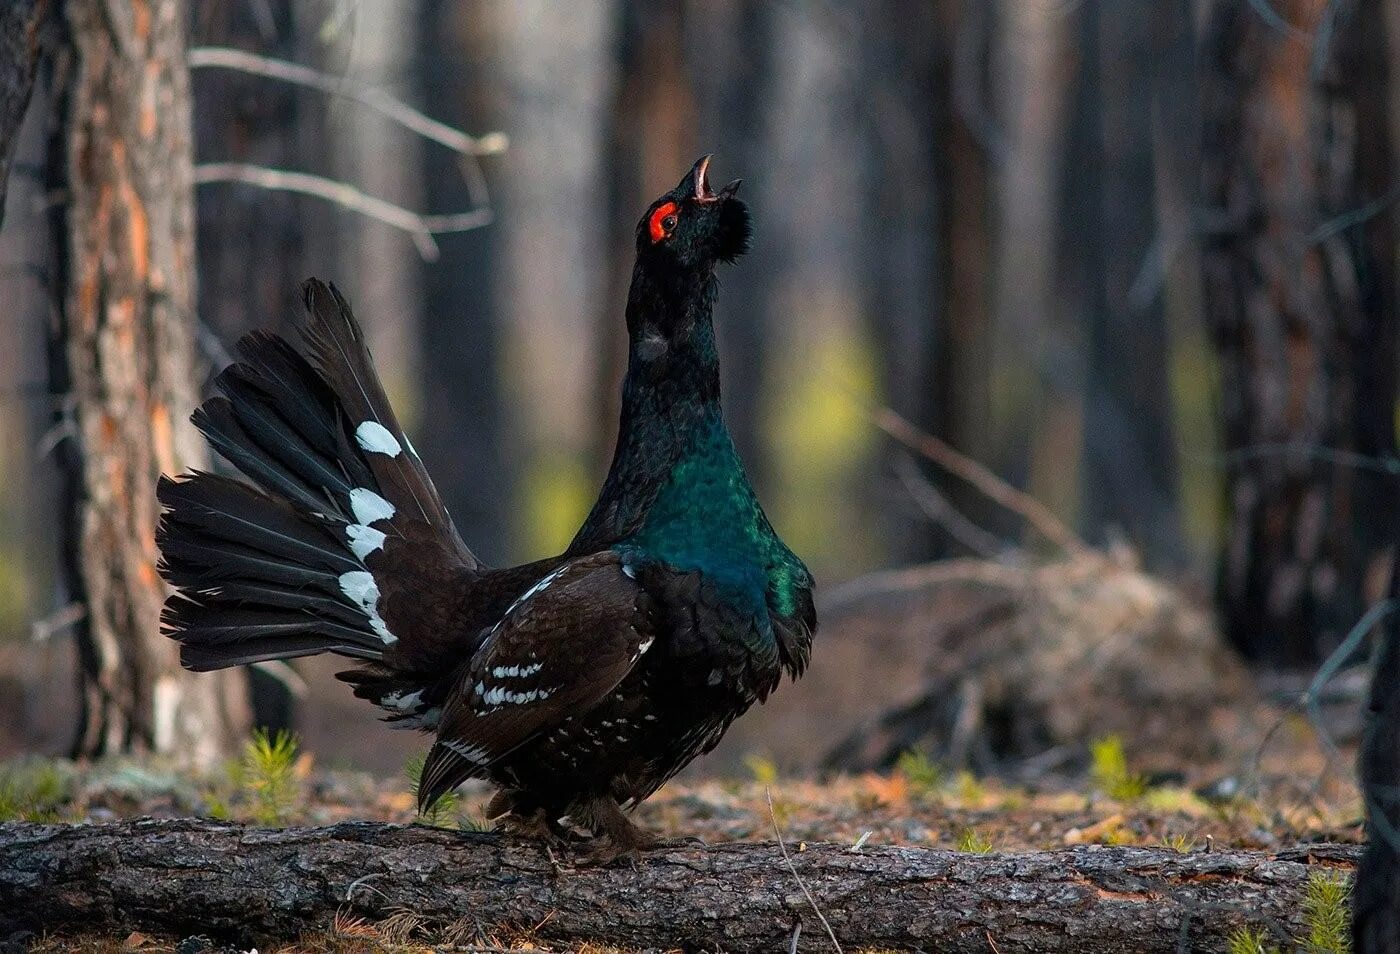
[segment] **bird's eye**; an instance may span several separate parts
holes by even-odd
[[[678,224],[677,207],[674,202],[667,202],[657,208],[651,215],[648,228],[651,239],[654,243],[666,238]]]

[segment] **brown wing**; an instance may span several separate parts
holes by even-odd
[[[420,805],[426,807],[467,778],[485,776],[490,766],[538,734],[598,705],[624,678],[655,639],[652,607],[644,589],[627,573],[616,554],[609,551],[579,558],[557,568],[520,597],[493,629],[454,688],[440,723],[438,738],[426,760],[419,787]]]

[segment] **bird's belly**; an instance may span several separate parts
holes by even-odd
[[[715,746],[734,719],[749,708],[757,694],[742,687],[722,684],[699,686],[659,658],[656,665],[639,665],[608,698],[587,713],[566,720],[523,751],[504,768],[511,783],[537,791],[548,790],[561,805],[582,794],[611,794],[624,804],[646,798],[699,755]]]

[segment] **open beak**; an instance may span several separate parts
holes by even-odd
[[[708,170],[712,155],[707,154],[699,159],[692,168],[691,174],[694,190],[694,197],[697,202],[708,203],[730,198],[737,194],[741,181],[737,179],[727,185],[717,193],[713,191],[709,183]]]

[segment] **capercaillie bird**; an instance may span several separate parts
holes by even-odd
[[[617,447],[599,498],[565,553],[510,569],[487,568],[466,547],[386,398],[348,304],[333,287],[311,279],[305,285],[304,355],[277,335],[254,331],[238,344],[239,360],[218,375],[218,390],[192,417],[214,448],[250,481],[202,472],[161,482],[160,571],[175,588],[162,617],[186,667],[197,671],[330,652],[360,661],[338,676],[383,711],[392,726],[436,732],[418,789],[424,807],[469,778],[487,778],[498,787],[487,812],[544,835],[566,838],[587,830],[597,854],[632,853],[652,842],[625,814],[698,755],[713,749],[734,719],[807,665],[815,623],[810,573],[772,529],[747,479],[721,415],[718,359],[712,318],[718,264],[736,260],[750,242],[749,212],[736,195],[738,182],[713,192],[706,156],[640,220],[625,319],[630,341]]]

